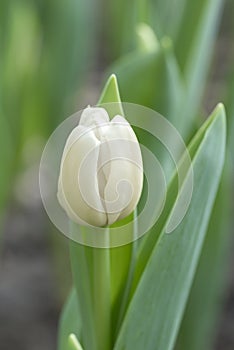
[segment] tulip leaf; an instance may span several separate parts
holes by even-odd
[[[230,236],[231,206],[230,193],[233,193],[232,185],[233,163],[233,159],[232,155],[234,135],[234,105],[233,101],[234,83],[234,72],[233,70],[227,89],[226,103],[225,104],[227,111],[227,150],[226,161],[219,191],[216,199],[211,218],[207,235],[197,270],[180,330],[177,342],[177,349],[182,350],[187,349],[189,343],[189,350],[213,349],[214,334],[217,328],[217,323],[222,304],[224,291],[227,283],[228,268],[230,253]],[[198,315],[202,314],[202,318]]]
[[[112,118],[116,115],[123,115],[123,110],[122,108],[120,96],[118,84],[116,76],[112,74],[107,81],[105,85],[102,93],[100,98],[98,102],[98,105],[107,104],[105,107],[109,114],[110,118]]]
[[[217,328],[217,322],[221,309],[224,289],[226,285],[228,273],[228,266],[230,254],[230,215],[231,213],[229,196],[232,190],[231,181],[231,173],[230,160],[226,159],[226,162],[218,194],[216,198],[204,244],[198,266],[191,290],[177,341],[176,349],[181,350],[191,349],[192,350],[209,350],[213,349],[215,332]]]
[[[83,349],[79,342],[77,338],[74,334],[70,334],[68,338],[67,348],[65,349],[70,350],[83,350]]]
[[[173,348],[186,303],[192,283],[202,247],[221,175],[224,160],[225,146],[225,114],[221,104],[214,112],[209,120],[198,134],[194,138],[190,146],[194,176],[194,191],[188,212],[179,226],[169,235],[165,234],[165,228],[166,220],[157,240],[154,245],[131,299],[115,345],[113,350],[132,349],[139,350],[143,348],[147,350],[156,349],[171,350]]]
[[[200,0],[198,1],[187,1],[186,7],[175,44],[176,56],[183,73],[187,89],[187,93],[184,99],[185,103],[180,113],[183,113],[183,117],[187,122],[184,132],[188,132],[190,126],[197,114],[200,107],[201,101],[203,94],[212,57],[213,49],[224,2],[221,0]],[[191,21],[191,16],[198,19],[195,21]]]
[[[79,308],[78,301],[75,289],[73,288],[69,296],[67,301],[64,306],[61,314],[59,323],[58,340],[58,350],[67,350],[67,340],[70,334],[72,333],[76,335],[78,339],[79,338],[81,337],[82,327],[81,317]]]
[[[135,271],[135,275],[134,279],[133,288],[137,285],[139,277],[144,269],[148,259],[165,223],[170,213],[170,211],[173,206],[175,200],[176,192],[177,177],[175,176],[172,180],[170,187],[169,185],[165,208],[161,216],[156,224],[149,233],[142,238],[139,245],[138,259]],[[216,116],[223,110],[223,106],[220,104],[214,111],[210,117],[206,121],[198,131],[189,145],[188,150],[192,159],[194,157],[202,140],[205,136],[207,130],[210,126]]]

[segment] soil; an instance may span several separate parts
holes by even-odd
[[[19,207],[16,204],[10,211],[6,219],[2,247],[0,270],[0,350],[51,350],[56,349],[56,342],[57,324],[59,313],[59,307],[56,301],[55,287],[55,283],[50,261],[45,227],[45,215],[42,209],[38,204],[31,208]]]

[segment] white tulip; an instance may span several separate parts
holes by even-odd
[[[134,132],[130,125],[123,116],[115,116],[110,122],[108,114],[105,109],[88,107],[83,112],[79,124],[71,133],[66,142],[61,161],[57,196],[60,204],[66,212],[70,219],[81,225],[106,226],[129,215],[135,208],[139,200],[141,194],[143,182],[142,158],[138,141]]]

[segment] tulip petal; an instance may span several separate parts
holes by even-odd
[[[111,224],[117,220],[125,217],[133,211],[139,200],[141,194],[143,182],[142,160],[140,148],[135,133],[124,117],[116,116],[105,130],[105,132],[102,136],[102,147],[105,143],[109,150],[109,173],[107,179],[107,183],[104,191],[105,207],[108,217],[108,224]]]
[[[107,112],[104,108],[96,107],[87,107],[83,112],[80,119],[79,125],[80,125],[88,127],[95,127],[96,125],[109,122],[109,117]]]
[[[85,133],[82,128],[82,132],[80,135],[78,129],[77,132],[78,137],[74,142],[75,136],[73,132],[68,139],[62,159],[60,174],[59,185],[60,193],[63,193],[62,198],[58,194],[58,199],[70,218],[74,221],[81,224],[85,223],[96,226],[104,226],[107,222],[107,217],[103,207],[99,192],[97,172],[97,165],[99,154],[100,141],[96,137],[93,131],[87,128]]]

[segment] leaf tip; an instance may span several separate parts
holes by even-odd
[[[215,110],[220,113],[224,113],[225,115],[225,107],[223,103],[221,102],[219,102],[216,107]]]
[[[83,350],[83,349],[80,344],[75,335],[76,334],[71,333],[68,338],[68,344],[70,348],[70,349],[75,350]]]
[[[139,23],[136,27],[136,32],[138,40],[138,46],[140,50],[148,52],[157,51],[159,47],[159,43],[157,38],[152,28],[147,24],[143,22],[141,23]]]
[[[218,119],[218,118],[222,120],[222,123],[225,127],[226,123],[226,113],[224,104],[220,102],[221,103],[218,103],[214,110],[213,115],[214,115],[214,119]]]
[[[109,77],[106,83],[106,87],[112,87],[116,89],[118,89],[118,83],[116,74],[112,73]]]
[[[111,119],[116,115],[121,114],[119,115],[123,115],[123,110],[122,108],[120,95],[118,83],[117,78],[115,74],[111,74],[107,80],[98,103],[99,106],[104,104],[109,104],[109,106],[107,105],[105,107]]]
[[[109,103],[114,102],[118,102],[120,101],[120,97],[118,83],[117,78],[115,74],[111,74],[107,80],[100,98],[98,103],[104,103],[108,102]]]

